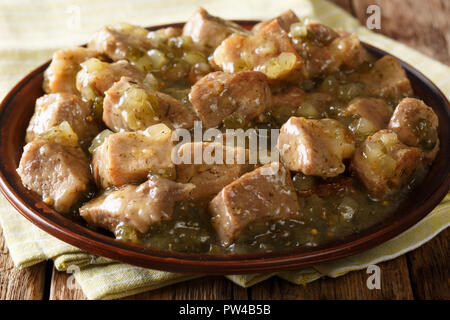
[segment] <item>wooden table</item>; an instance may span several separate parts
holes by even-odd
[[[365,270],[350,273],[337,279],[321,279],[305,286],[297,286],[275,277],[246,290],[221,277],[208,277],[190,281],[130,297],[129,299],[450,299],[450,271],[449,242],[450,230],[447,229],[428,243],[416,250],[391,261],[379,264],[381,271],[381,290],[369,290],[366,285],[367,275]],[[365,24],[367,18],[366,9],[369,4],[376,4],[380,6],[382,15],[380,32],[404,43],[446,64],[450,64],[450,0],[431,0],[427,1],[409,0],[335,0],[333,1],[350,12]],[[21,270],[14,267],[7,250],[0,229],[0,299],[86,299],[80,289],[69,290],[66,286],[68,274],[55,271],[51,262],[44,262],[29,268]]]

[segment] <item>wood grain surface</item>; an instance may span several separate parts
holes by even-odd
[[[0,300],[12,300],[21,299],[38,300],[44,298],[46,274],[46,262],[40,263],[29,268],[20,269],[15,267],[6,247],[3,236],[2,230],[0,227]]]
[[[248,289],[242,288],[222,277],[209,277],[193,280],[133,296],[126,299],[279,299],[450,299],[450,269],[449,244],[450,230],[447,229],[432,240],[418,249],[396,259],[378,265],[381,270],[381,289],[369,290],[366,285],[368,275],[365,270],[357,271],[335,279],[327,278],[318,280],[305,286],[295,285],[276,277],[267,280]],[[376,31],[406,44],[446,64],[450,64],[450,0],[430,0],[426,1],[408,0],[332,0],[337,4],[354,15],[365,25],[368,16],[366,12],[368,5],[375,4],[381,7],[381,30]],[[14,267],[6,247],[0,229],[0,299],[87,299],[79,288],[70,289],[66,286],[70,274],[55,271],[50,264],[43,263],[23,270]]]

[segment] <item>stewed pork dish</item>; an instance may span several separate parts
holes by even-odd
[[[48,206],[78,222],[115,237],[119,241],[127,241],[162,250],[196,253],[229,253],[266,252],[318,246],[361,231],[391,216],[413,188],[421,183],[439,150],[438,119],[432,108],[416,97],[404,69],[396,58],[387,55],[377,60],[367,52],[356,35],[333,29],[309,19],[301,19],[291,10],[249,28],[217,17],[200,8],[182,28],[168,27],[153,31],[129,24],[110,25],[98,30],[84,47],[67,48],[56,52],[44,75],[44,95],[36,100],[35,110],[25,134],[25,146],[17,171],[25,187],[39,195]]]

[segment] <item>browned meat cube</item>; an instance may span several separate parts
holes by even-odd
[[[219,240],[225,246],[229,246],[239,235],[241,231],[254,222],[259,221],[284,219],[297,217],[299,207],[295,190],[288,170],[282,165],[278,163],[272,163],[259,168],[244,175],[227,186],[209,203],[209,210],[213,217],[213,225],[215,229]]]
[[[383,99],[371,98],[356,98],[351,101],[343,114],[355,118],[351,126],[352,131],[358,136],[365,137],[387,127],[391,116],[392,116],[393,110],[391,106]]]
[[[142,233],[146,233],[152,225],[168,220],[172,218],[175,202],[185,200],[189,197],[189,194],[194,187],[193,185],[178,183],[162,178],[148,180],[140,185],[127,185],[115,191],[107,191],[87,203],[79,209],[80,215],[91,225],[101,227],[109,230],[115,233],[118,226],[125,226],[133,228]]]
[[[216,72],[210,73],[197,82],[192,88],[189,99],[202,123],[204,128],[209,128],[219,126],[226,117],[232,114],[238,115],[242,121],[242,125],[256,117],[271,107],[271,95],[267,80],[265,75],[259,72],[248,71],[250,72],[239,72],[234,74],[222,72]]]
[[[116,61],[131,58],[129,57],[135,55],[135,52],[140,50],[144,52],[151,47],[150,41],[147,37],[148,32],[145,28],[123,23],[112,26],[106,26],[97,31],[91,38],[88,44],[88,48],[99,52]]]
[[[355,140],[353,135],[349,129],[337,121],[332,119],[310,120],[300,117],[291,117],[281,128],[278,140],[278,146],[283,163],[291,170],[301,172],[307,175],[321,176],[325,178],[337,176],[346,170],[342,160],[352,156],[355,149]]]
[[[362,117],[370,121],[376,128],[381,129],[386,128],[388,124],[393,112],[392,107],[387,104],[385,100],[381,99],[373,98],[357,98],[350,101],[349,106],[346,108],[345,115],[351,116]]]
[[[94,101],[96,98],[104,96],[104,92],[108,90],[114,83],[120,80],[123,76],[128,77],[138,82],[145,80],[145,75],[135,67],[128,63],[127,61],[123,60],[113,63],[103,62],[95,58],[91,58],[81,64],[82,68],[77,74],[76,79],[76,83],[77,89],[81,92],[83,99]]]
[[[194,15],[188,20],[183,29],[183,36],[190,36],[194,42],[201,48],[207,51],[212,51],[225,39],[232,34],[249,34],[250,32],[233,22],[225,20],[215,16],[210,15],[204,8],[200,7]]]
[[[308,39],[314,43],[319,46],[325,46],[331,43],[335,39],[340,37],[340,34],[331,28],[325,25],[318,23],[308,23],[306,26],[306,30]],[[298,23],[297,25],[293,26],[293,31],[295,34],[295,28],[298,27]],[[302,24],[300,22],[300,27]]]
[[[79,141],[82,146],[87,146],[96,135],[100,132],[101,126],[94,119],[93,109],[91,104],[86,103],[77,96],[70,93],[55,93],[42,96],[36,100],[35,112],[29,123],[26,133],[26,142],[32,141],[39,135],[53,127],[58,125],[65,121],[69,123],[78,137]]]
[[[194,125],[194,121],[198,119],[195,112],[178,100],[166,94],[153,90],[146,86],[138,83],[127,77],[122,77],[120,81],[116,82],[109,90],[105,92],[105,97],[103,105],[103,120],[108,127],[114,131],[126,131],[143,130],[151,125],[162,122],[173,128],[184,128],[191,129]]]
[[[293,23],[297,23],[300,22],[300,21],[296,14],[290,9],[288,9],[280,15],[273,19],[261,22],[255,25],[252,29],[252,33],[257,33],[274,20],[276,20],[282,29],[287,32],[290,32],[290,27]]]
[[[17,170],[24,186],[42,196],[44,202],[53,206],[58,212],[65,213],[69,212],[72,207],[88,193],[92,181],[88,159],[78,145],[73,146],[60,144],[46,139],[36,139],[26,145]]]
[[[214,51],[213,62],[224,71],[229,72],[234,72],[250,70],[261,71],[271,80],[286,79],[284,78],[294,79],[303,78],[302,70],[303,62],[302,58],[298,55],[287,33],[281,28],[276,20],[274,20],[266,26],[257,34],[249,37],[238,35],[231,36],[224,40],[218,48]]]
[[[311,79],[320,77],[322,75],[330,73],[335,72],[339,66],[335,61],[333,57],[327,47],[321,47],[309,44],[310,45],[303,45],[303,43],[294,45],[298,52],[305,57],[305,66],[307,78]],[[294,41],[295,44],[295,38]]]
[[[295,48],[300,55],[305,59],[306,72],[309,78],[314,78],[337,71],[340,69],[354,69],[368,59],[367,53],[358,38],[355,34],[339,33],[324,25],[316,23],[310,23],[305,25],[301,23],[292,24],[290,35]]]
[[[174,177],[175,172],[175,168],[171,160],[171,152],[173,144],[171,140],[172,132],[168,127],[163,124],[159,124],[150,127],[143,131],[114,133],[106,137],[105,141],[98,147],[94,150],[92,163],[94,178],[98,185],[104,188],[145,181],[149,174],[154,174],[161,175],[165,177]]]
[[[400,141],[411,147],[418,147],[423,149],[425,161],[428,163],[433,161],[439,150],[438,125],[439,124],[438,119],[432,108],[428,107],[423,101],[413,98],[404,98],[397,106],[391,119],[389,125],[389,129],[396,133]]]
[[[273,92],[273,106],[281,106],[288,107],[292,109],[296,109],[305,102],[306,98],[306,94],[303,90],[298,87],[286,87],[281,90],[277,92]]]
[[[358,147],[353,157],[351,166],[370,193],[372,197],[379,199],[383,199],[395,193],[405,186],[411,181],[419,162],[421,153],[420,149],[413,147],[409,147],[400,142],[397,136],[394,132],[387,130],[381,130],[376,133],[365,140],[363,144]]]
[[[333,58],[333,65],[328,68],[327,72],[335,71],[340,68],[354,69],[360,65],[368,59],[367,53],[356,34],[343,34],[338,37],[331,42],[328,48],[330,54]]]
[[[88,59],[99,56],[99,53],[93,50],[80,47],[75,47],[56,51],[53,55],[51,63],[44,73],[44,79],[43,88],[46,93],[66,92],[76,94],[80,94],[76,87],[76,75],[81,68],[80,64]]]
[[[365,92],[369,95],[388,99],[398,101],[404,97],[413,95],[413,91],[409,80],[404,69],[402,67],[397,59],[391,56],[384,56],[384,57],[375,62],[370,71],[361,75],[355,74],[355,80],[362,82],[365,86]]]
[[[225,146],[218,143],[197,142],[195,143],[189,143],[182,145],[178,151],[178,155],[181,159],[185,159],[185,163],[180,164],[176,166],[177,180],[178,182],[194,184],[196,187],[191,194],[192,199],[203,199],[217,194],[221,189],[235,180],[245,173],[253,169],[253,166],[248,164],[248,150],[241,148],[236,148],[229,146]],[[203,155],[205,151],[212,156],[218,156],[217,163],[209,164],[205,163],[199,164],[194,164],[194,154],[196,151]],[[222,157],[214,152],[217,150],[222,153]],[[227,153],[229,161],[227,165]]]

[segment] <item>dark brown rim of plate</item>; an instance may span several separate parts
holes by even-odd
[[[11,204],[25,217],[38,227],[61,240],[91,253],[138,266],[179,273],[220,275],[270,272],[308,267],[354,255],[374,247],[391,239],[414,225],[435,208],[448,192],[450,184],[450,136],[449,132],[450,116],[450,104],[444,95],[433,83],[417,70],[399,59],[406,70],[416,94],[434,109],[440,121],[439,133],[441,147],[438,155],[423,183],[411,192],[408,198],[391,217],[361,232],[318,247],[297,249],[267,253],[256,253],[229,255],[194,254],[164,251],[148,248],[138,245],[118,241],[113,238],[94,231],[65,217],[43,203],[41,199],[23,186],[15,170],[22,150],[24,132],[17,132],[18,124],[28,124],[29,118],[14,116],[14,109],[20,110],[20,95],[26,95],[30,87],[40,78],[50,62],[45,63],[30,73],[11,90],[0,105],[0,153],[2,157],[0,164],[0,189]],[[367,50],[378,58],[388,53],[367,44],[364,44]],[[248,28],[254,25],[257,21],[235,21]],[[151,27],[150,30],[165,27],[181,27],[183,23]],[[11,134],[19,135],[13,140]],[[27,111],[30,116],[32,111]]]

